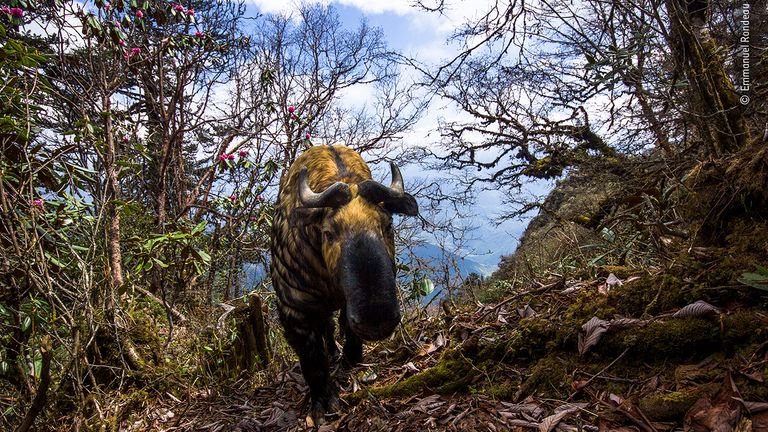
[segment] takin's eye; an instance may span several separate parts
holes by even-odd
[[[337,237],[337,234],[333,231],[329,229],[324,229],[322,232],[323,241],[329,243],[331,243],[335,241]]]

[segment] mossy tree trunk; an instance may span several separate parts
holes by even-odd
[[[258,370],[266,368],[270,358],[270,351],[267,339],[268,330],[265,319],[264,304],[259,296],[251,294],[249,304],[236,311],[237,333],[238,337],[234,344],[233,354],[229,362],[238,370]]]
[[[678,62],[677,68],[687,79],[689,84],[690,114],[709,155],[715,157],[721,157],[735,152],[743,147],[748,141],[748,130],[743,108],[732,82],[725,69],[725,63],[714,40],[707,35],[703,28],[703,23],[693,19],[693,12],[688,10],[688,0],[665,0],[670,22],[670,45]]]

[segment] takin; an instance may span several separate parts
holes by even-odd
[[[330,379],[329,360],[340,355],[334,338],[335,327],[332,319],[335,311],[340,310],[338,321],[344,337],[343,360],[348,366],[361,362],[363,340],[373,341],[388,337],[398,325],[401,317],[395,282],[395,253],[392,213],[417,216],[418,207],[414,197],[404,191],[403,179],[397,165],[390,163],[392,180],[390,187],[373,181],[369,167],[359,154],[346,146],[314,146],[301,154],[282,177],[273,223],[271,272],[272,282],[277,295],[279,316],[287,341],[298,355],[302,373],[309,388],[311,402],[309,415],[316,424],[322,424],[325,413],[336,412],[339,407],[338,390]]]

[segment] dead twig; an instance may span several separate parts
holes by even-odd
[[[629,348],[626,348],[620,355],[596,374],[592,376],[589,380],[573,392],[566,401],[571,401],[578,393],[592,382],[598,377],[599,377],[616,363],[628,352]]]

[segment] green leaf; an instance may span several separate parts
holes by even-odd
[[[162,268],[168,268],[170,265],[158,259],[153,257],[152,260],[156,263]]]
[[[754,288],[766,291],[768,291],[768,271],[764,268],[758,266],[757,273],[744,273],[739,277],[738,282],[751,287]]]
[[[210,262],[211,258],[211,256],[206,252],[202,250],[199,250],[195,249],[194,251],[202,261],[206,263]]]
[[[198,224],[192,229],[191,234],[196,234],[200,233],[204,231],[207,225],[207,221],[203,221]]]
[[[33,359],[34,372],[34,376],[39,379],[41,375],[42,369],[42,355],[38,352],[37,351]]]
[[[28,315],[26,315],[22,321],[21,326],[21,328],[22,332],[26,332],[31,328],[32,324],[32,318]]]
[[[603,238],[609,242],[614,242],[616,238],[614,231],[606,227],[602,228],[601,233],[600,233]]]
[[[416,295],[422,297],[428,295],[434,291],[434,284],[432,280],[426,277],[425,277],[414,283],[414,290]]]
[[[51,263],[60,268],[66,268],[67,266],[49,253],[45,251],[44,255]]]

